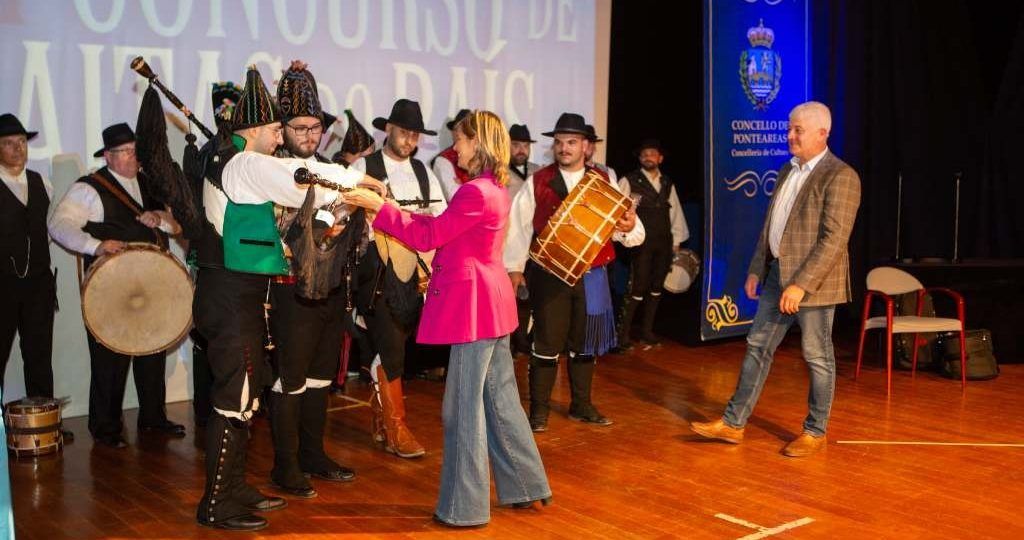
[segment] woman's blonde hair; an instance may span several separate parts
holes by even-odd
[[[476,177],[482,172],[488,170],[492,171],[498,185],[503,186],[507,185],[509,179],[508,166],[510,159],[510,140],[508,132],[502,120],[494,113],[484,110],[474,110],[455,126],[455,130],[472,140],[476,140],[478,144],[475,154],[469,162],[469,173],[471,177]]]

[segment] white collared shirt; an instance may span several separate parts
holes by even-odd
[[[522,272],[529,257],[529,250],[533,237],[533,221],[536,204],[534,192],[534,176],[530,175],[511,203],[511,211],[503,256],[503,260],[506,270],[510,272]],[[641,244],[645,238],[645,230],[641,221],[638,217],[634,227],[630,232],[614,232],[611,238],[626,247],[632,247]],[[584,176],[585,168],[572,172],[559,169],[566,186],[567,192],[571,192]],[[611,185],[621,192],[621,188],[618,183],[612,181]]]
[[[48,228],[50,235],[55,241],[69,250],[88,255],[94,255],[101,241],[81,229],[89,222],[101,223],[104,219],[104,209],[99,193],[91,186],[84,182],[75,181],[55,208],[48,222]],[[117,182],[140,208],[143,207],[141,191],[137,177],[126,178],[107,168]],[[175,230],[173,224],[161,221],[159,228],[165,232],[171,233]]]
[[[394,199],[405,200],[418,200],[422,198],[419,184],[412,167],[411,158],[400,161],[394,160],[384,152],[382,153],[387,179],[379,179],[389,186]],[[444,192],[435,174],[429,167],[425,167],[429,185],[429,199],[436,199],[440,201],[432,203],[425,209],[421,209],[416,205],[408,205],[401,207],[409,212],[439,216],[447,207]],[[366,157],[356,160],[352,167],[362,172],[366,171]],[[441,158],[437,162],[448,160]]]
[[[23,205],[27,205],[28,192],[27,169],[23,168],[18,175],[11,175],[7,168],[0,166],[0,179]],[[50,181],[46,177],[41,175],[44,187],[48,197],[52,199],[53,187]]]
[[[690,235],[676,190],[674,184],[670,188],[668,200],[669,205],[670,230],[672,237],[673,247],[677,246],[689,239]],[[641,168],[641,172],[647,180],[653,187],[655,191],[660,193],[661,189],[661,174],[659,169],[653,174]],[[627,177],[624,177],[619,181],[626,184],[627,188],[624,192],[629,193],[628,186],[629,182]]]
[[[780,249],[781,242],[791,210],[800,191],[816,165],[820,162],[828,151],[827,148],[804,164],[800,164],[798,158],[793,157],[790,162],[792,167],[787,177],[782,183],[781,190],[777,195],[770,218],[769,235],[769,245],[772,255],[777,258],[781,256]]]

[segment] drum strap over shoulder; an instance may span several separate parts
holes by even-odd
[[[109,180],[101,175],[97,172],[93,172],[90,177],[105,188],[109,192],[120,202],[132,211],[136,216],[140,216],[143,212],[142,208],[140,207],[121,189],[116,188]],[[155,230],[151,229],[156,239],[155,244],[159,245],[162,249],[167,250],[168,246],[165,240]]]

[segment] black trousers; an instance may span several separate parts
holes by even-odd
[[[585,294],[583,279],[580,279],[574,287],[570,287],[554,275],[537,267],[533,267],[526,276],[534,318],[533,335],[533,350],[535,355],[544,358],[554,357],[565,352],[580,352],[584,344],[587,320]]]
[[[380,355],[382,366],[389,381],[400,377],[404,374],[406,360],[406,348],[407,342],[416,329],[416,325],[404,325],[395,319],[383,295],[375,300],[374,314],[363,314],[371,349]]]
[[[264,350],[265,323],[263,305],[267,294],[269,279],[265,276],[233,272],[225,269],[204,267],[199,270],[193,306],[193,316],[197,330],[207,341],[207,359],[212,375],[210,398],[213,407],[229,415],[247,416],[253,409],[254,401],[265,386],[271,383],[271,372]]]
[[[5,374],[15,334],[20,336],[20,348],[24,364],[24,380],[27,397],[53,397],[52,344],[55,293],[54,278],[50,271],[21,279],[10,275],[0,276],[0,295],[4,306],[0,311],[0,388],[3,388]]]
[[[631,251],[630,285],[628,294],[638,299],[642,299],[650,293],[660,294],[663,290],[665,279],[671,268],[673,253],[671,239],[664,239],[650,238],[642,244]]]
[[[295,285],[273,283],[271,287],[271,332],[276,345],[272,355],[276,379],[280,379],[283,393],[292,393],[304,387],[311,380],[320,383],[315,387],[326,387],[335,379],[338,369],[346,317],[344,285],[332,291],[326,299],[311,300],[295,295]]]
[[[523,353],[530,354],[531,350],[531,342],[529,330],[528,330],[531,312],[531,301],[517,298],[516,301],[519,326],[512,333],[510,337],[510,344],[513,353]]]
[[[96,437],[119,435],[123,429],[122,418],[122,408],[129,367],[133,372],[139,403],[138,426],[153,426],[161,424],[166,420],[164,403],[166,398],[165,383],[166,352],[134,357],[112,351],[94,339],[92,335],[88,334],[91,368],[88,429]]]

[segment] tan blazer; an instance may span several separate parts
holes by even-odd
[[[861,195],[860,177],[851,167],[829,152],[819,161],[797,195],[790,213],[780,244],[779,269],[782,289],[794,283],[807,291],[800,306],[822,306],[849,302],[852,298],[849,271],[848,241],[855,221]],[[768,239],[771,216],[783,184],[788,178],[792,166],[788,161],[779,171],[779,182],[775,188],[755,252],[747,273],[757,275],[763,284],[766,278],[771,253]]]

